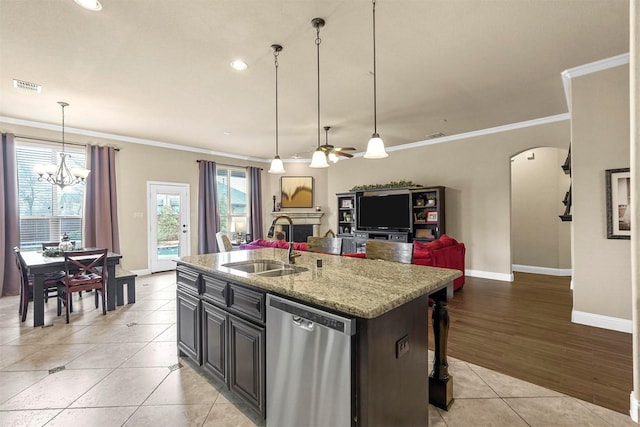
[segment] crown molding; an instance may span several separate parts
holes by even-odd
[[[571,112],[571,87],[570,82],[572,78],[574,78],[609,69],[624,65],[629,63],[629,53],[626,53],[593,62],[568,69],[561,73],[565,95],[569,112]]]

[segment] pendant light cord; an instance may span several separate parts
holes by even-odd
[[[318,149],[320,146],[320,49],[321,39],[319,35],[320,33],[320,25],[316,25],[316,30],[317,34],[315,42],[317,47],[317,91],[318,95],[317,100],[317,133]]]
[[[377,98],[376,75],[376,34],[375,25],[376,21],[375,16],[375,12],[376,0],[372,0],[373,8],[373,15],[372,13],[373,19],[373,69],[374,91],[374,134],[377,134]]]
[[[276,130],[275,134],[276,150],[276,157],[280,156],[279,155],[278,149],[279,147],[278,132],[279,125],[278,127],[278,117],[279,119],[278,112],[278,69],[279,65],[278,60],[279,51],[276,47],[274,50],[275,80],[275,118]]]

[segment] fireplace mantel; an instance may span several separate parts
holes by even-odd
[[[325,212],[312,210],[307,211],[301,210],[281,210],[279,211],[271,212],[272,217],[274,218],[280,215],[288,216],[292,221],[294,225],[313,225],[313,236],[319,237],[321,219]],[[289,224],[284,220],[279,220],[277,225],[284,225]]]

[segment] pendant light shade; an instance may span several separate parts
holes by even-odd
[[[388,154],[385,150],[384,143],[377,131],[377,97],[376,74],[376,51],[375,12],[376,0],[372,1],[373,9],[372,7],[373,25],[373,69],[374,91],[374,131],[371,138],[368,143],[366,153],[364,154],[364,158],[371,159],[379,159],[388,157]]]
[[[275,77],[275,139],[276,153],[274,158],[271,162],[270,168],[268,173],[275,174],[284,174],[285,172],[284,166],[282,161],[279,156],[278,151],[278,68],[279,66],[278,57],[283,48],[281,45],[275,44],[271,46],[274,55]]]
[[[308,165],[312,168],[326,168],[330,166],[327,162],[326,155],[320,146],[320,48],[321,40],[319,35],[320,33],[320,28],[325,25],[325,20],[321,18],[314,18],[311,22],[316,31],[316,37],[315,41],[317,53],[317,131],[317,148],[312,157],[311,165]]]

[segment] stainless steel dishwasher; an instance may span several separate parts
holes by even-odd
[[[341,426],[352,426],[352,341],[356,326],[355,320],[326,312],[268,294],[266,320],[267,369],[266,376],[266,427]]]

